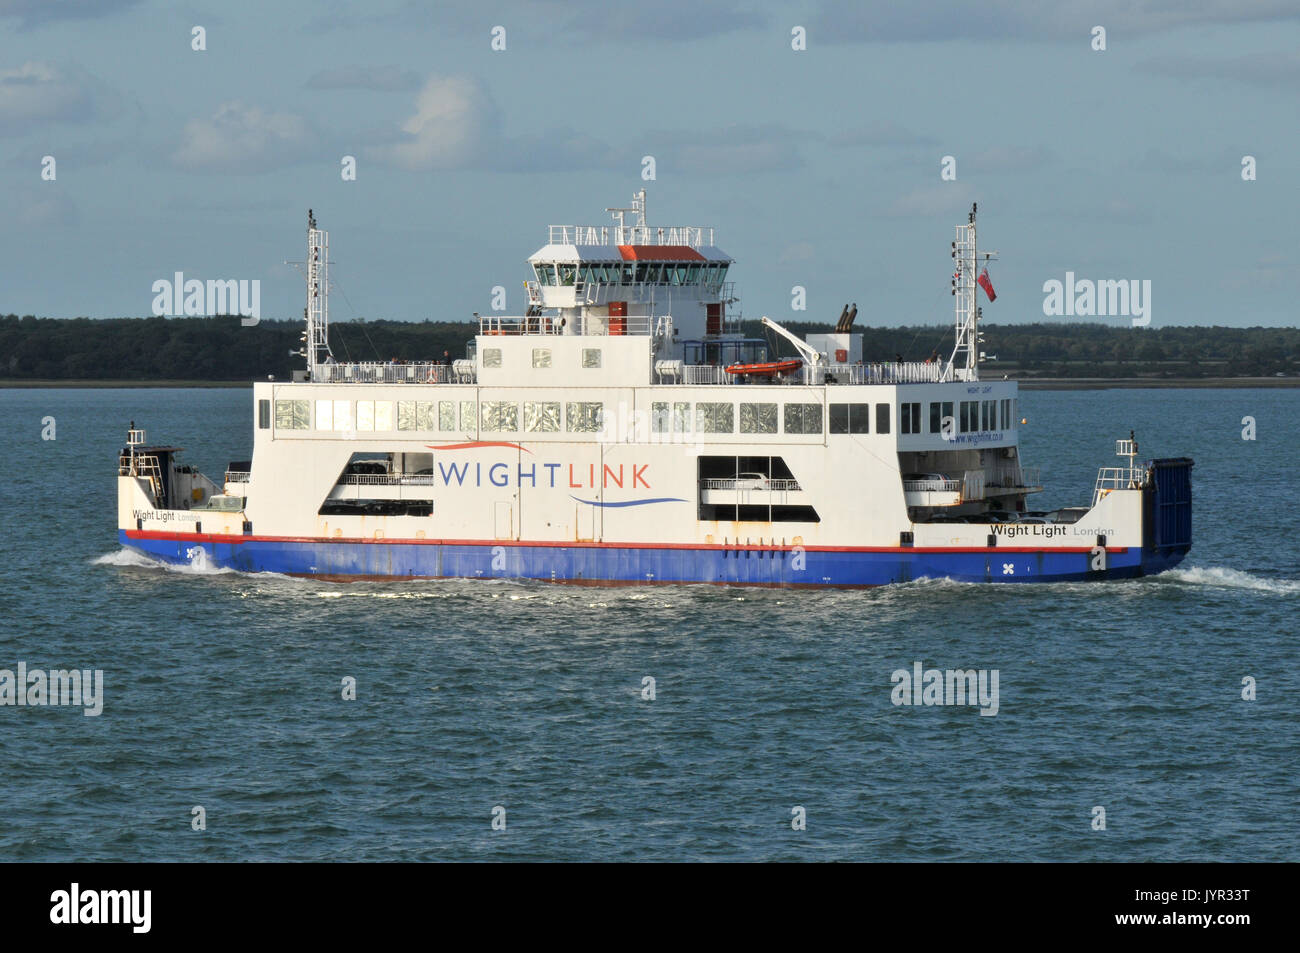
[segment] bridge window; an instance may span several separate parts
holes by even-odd
[[[302,430],[310,429],[310,400],[276,400],[275,405],[275,429]]]
[[[551,348],[537,348],[532,350],[532,366],[535,368],[550,368],[552,364]]]
[[[567,431],[572,432],[598,432],[602,429],[603,407],[602,402],[569,402],[566,407],[567,423]]]
[[[990,431],[996,429],[996,401],[992,400],[986,400],[981,402],[981,430]]]
[[[740,403],[740,433],[778,433],[777,403]]]
[[[1011,399],[1003,399],[1001,402],[1001,420],[1003,429],[1010,429],[1013,424],[1011,412]]]
[[[514,432],[518,430],[518,404],[513,401],[482,401],[480,405],[481,421],[482,430],[489,432]]]
[[[581,352],[581,366],[584,368],[601,368],[601,349],[597,348],[583,348]]]
[[[698,402],[696,406],[696,431],[702,433],[733,433],[735,429],[735,409],[733,404],[729,402]]]
[[[887,403],[876,403],[876,434],[886,434],[890,433],[890,405]]]
[[[905,402],[900,405],[900,433],[905,434],[919,434],[921,430],[920,409],[920,402]]]
[[[815,403],[790,403],[784,405],[784,432],[788,434],[822,434],[822,405]]]
[[[576,265],[568,263],[557,264],[558,283],[562,286],[573,286],[576,274]]]
[[[548,286],[554,286],[556,282],[554,266],[550,264],[539,264],[533,266],[537,276],[538,284]]]
[[[560,428],[560,402],[533,402],[529,401],[524,403],[524,429],[528,432],[558,432]]]

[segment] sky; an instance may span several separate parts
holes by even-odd
[[[862,326],[951,323],[950,242],[974,200],[979,203],[979,246],[999,252],[989,268],[998,300],[983,303],[986,322],[1077,321],[1044,315],[1045,281],[1066,279],[1151,281],[1150,325],[1296,325],[1295,263],[1300,234],[1300,3],[1275,0],[1102,0],[876,3],[827,0],[781,3],[590,0],[422,3],[394,0],[203,4],[141,0],[0,0],[0,306],[0,313],[103,317],[149,315],[159,278],[260,280],[263,318],[301,318],[304,281],[287,261],[304,258],[307,208],[331,234],[332,319],[460,320],[491,309],[493,286],[507,288],[507,313],[522,313],[526,258],[546,243],[548,224],[610,224],[606,211],[646,187],[650,224],[715,226],[748,318],[834,322],[844,302],[857,302]],[[794,287],[805,288],[806,311],[793,311]],[[356,179],[342,176],[343,156],[355,157]],[[1242,178],[1245,156],[1253,157],[1254,180]],[[1084,319],[1126,325],[1126,316]],[[941,176],[948,155],[956,179]]]

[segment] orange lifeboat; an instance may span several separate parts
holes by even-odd
[[[803,363],[802,359],[788,359],[784,360],[768,362],[744,364],[733,364],[725,368],[726,373],[739,376],[769,376],[790,373],[802,367]]]

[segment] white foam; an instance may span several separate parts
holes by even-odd
[[[1300,580],[1263,578],[1246,572],[1226,567],[1189,567],[1169,570],[1154,578],[1164,582],[1220,588],[1253,590],[1285,595],[1300,594]]]

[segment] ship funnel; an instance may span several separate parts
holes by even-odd
[[[858,312],[856,303],[853,303],[851,310],[848,314],[843,327],[843,332],[847,332],[850,331]]]
[[[845,322],[849,312],[849,308],[848,304],[845,304],[835,326],[835,332],[839,333],[843,331]]]

